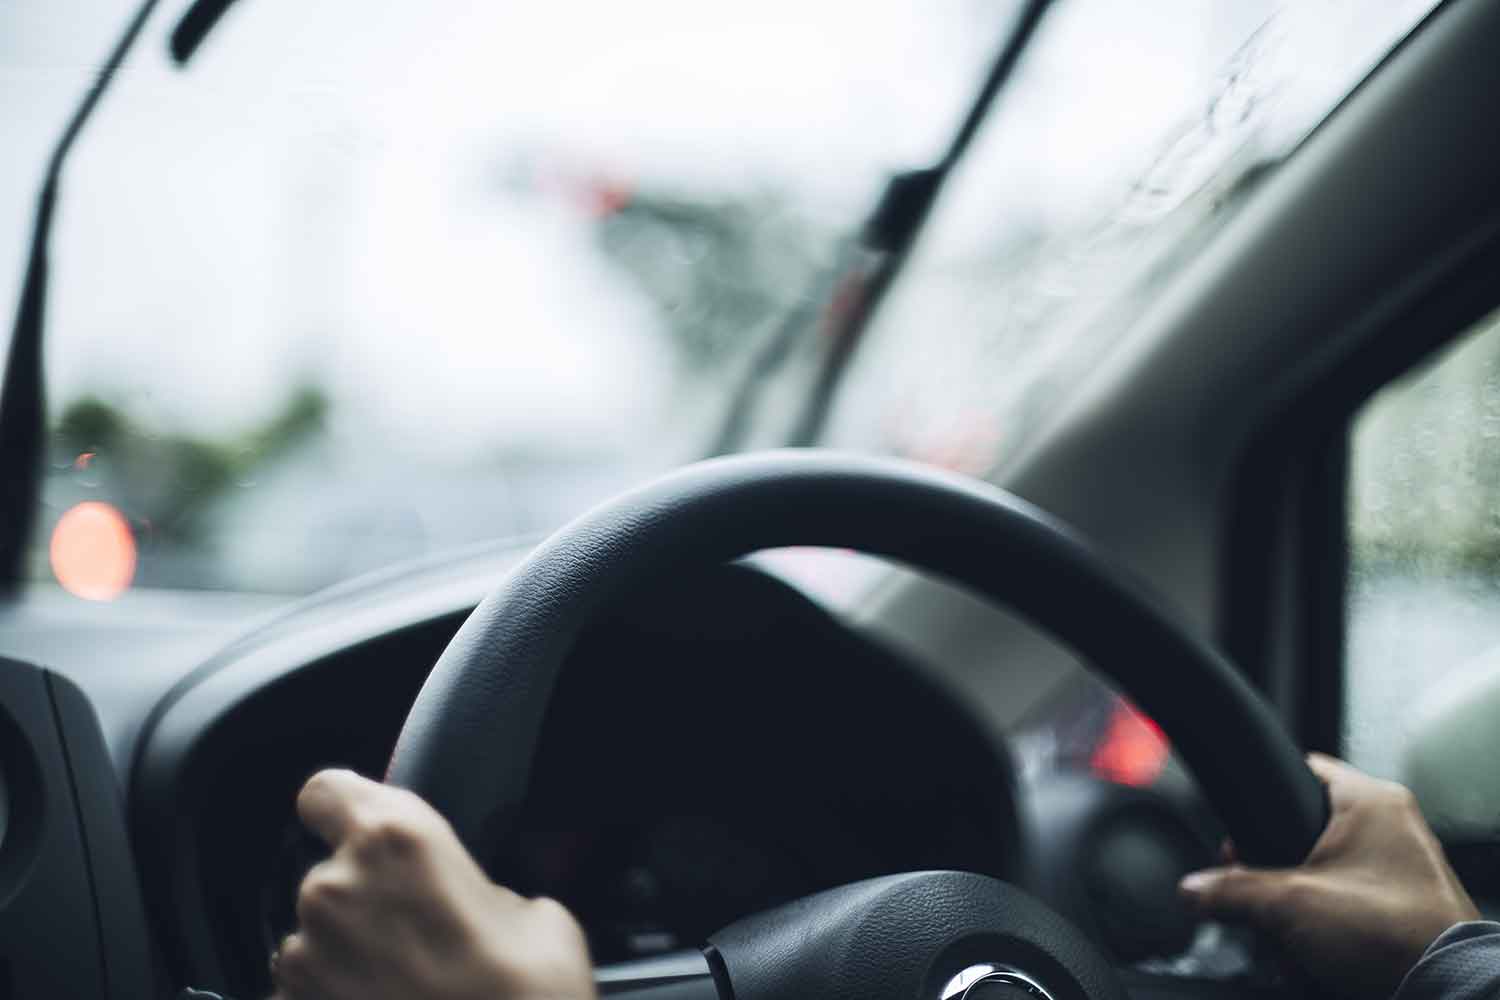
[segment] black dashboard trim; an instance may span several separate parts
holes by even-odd
[[[71,774],[79,827],[91,884],[102,969],[109,998],[157,997],[158,968],[145,916],[143,887],[130,845],[123,804],[98,716],[84,692],[68,678],[48,671],[46,680],[65,762]]]

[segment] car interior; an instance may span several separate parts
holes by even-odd
[[[1249,862],[1295,865],[1320,833],[1328,807],[1301,754],[1397,742],[1397,722],[1350,731],[1361,551],[1354,539],[1369,426],[1415,421],[1402,391],[1430,397],[1444,363],[1486,334],[1500,300],[1499,1],[1442,0],[1271,170],[1251,174],[1225,217],[1134,313],[1019,450],[982,477],[846,448],[820,414],[821,370],[746,402],[745,427],[715,458],[633,482],[541,539],[485,543],[369,572],[249,615],[216,604],[124,603],[77,615],[19,568],[33,546],[41,465],[44,275],[24,288],[0,406],[10,586],[0,606],[0,997],[159,998],[192,987],[244,998],[270,993],[267,956],[294,927],[298,883],[326,851],[295,819],[296,790],[317,768],[337,764],[417,790],[440,809],[496,882],[566,903],[585,928],[601,995],[645,998],[960,997],[977,976],[1001,974],[1055,998],[1317,996],[1297,970],[1248,929],[1198,920],[1176,898],[1181,875],[1213,862],[1226,836]],[[1481,911],[1500,914],[1500,788],[1481,761],[1497,687],[1482,670],[1420,720],[1404,769]],[[144,24],[167,25],[179,60],[235,27],[230,3],[146,4],[117,51],[116,66]],[[1026,4],[976,112],[997,98],[1048,5]],[[926,216],[917,194],[872,281],[891,283]],[[47,215],[69,199],[58,156],[49,175],[30,263],[45,272]],[[1412,663],[1396,712],[1409,732],[1430,664]]]

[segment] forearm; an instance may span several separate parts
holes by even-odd
[[[1455,925],[1436,939],[1404,979],[1392,1000],[1492,1000],[1500,995],[1500,922],[1472,921]]]

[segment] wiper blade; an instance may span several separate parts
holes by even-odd
[[[75,142],[156,7],[158,0],[144,0],[120,37],[71,118],[51,155],[38,198],[26,268],[0,395],[0,469],[4,469],[4,481],[0,488],[0,593],[19,588],[40,489],[45,428],[45,402],[41,351],[48,277],[48,244],[63,166]]]
[[[1027,0],[942,157],[934,165],[897,174],[890,179],[853,245],[842,256],[833,279],[822,279],[823,332],[829,344],[799,417],[785,443],[796,447],[815,444],[826,422],[835,389],[880,302],[902,267],[954,167],[963,157],[1030,42],[1052,0]],[[764,379],[790,355],[798,338],[805,334],[808,326],[794,320],[802,314],[801,309],[777,330],[750,367],[731,403],[712,451],[717,454],[734,451],[743,445]]]

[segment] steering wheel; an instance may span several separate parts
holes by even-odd
[[[837,546],[885,556],[959,582],[1023,615],[1108,676],[1165,729],[1248,861],[1292,865],[1308,853],[1328,818],[1325,792],[1274,715],[1223,656],[1191,634],[1136,580],[1059,522],[1011,494],[974,480],[901,461],[793,450],[712,460],[687,467],[583,514],[537,548],[469,617],[439,659],[407,715],[386,778],[421,795],[446,816],[471,851],[496,842],[521,806],[539,733],[556,677],[578,633],[604,604],[659,579],[777,546]],[[712,937],[702,954],[599,971],[602,992],[657,998],[863,997],[900,1000],[1016,995],[1101,1000],[1123,996],[1112,965],[1078,930],[1031,897],[992,878],[955,871],[886,876],[823,892],[735,923]]]

